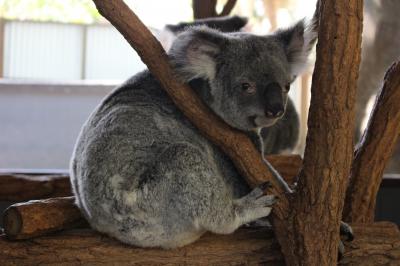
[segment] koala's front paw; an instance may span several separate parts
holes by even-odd
[[[277,201],[277,197],[273,195],[264,195],[264,191],[270,183],[264,183],[254,189],[247,195],[235,201],[235,209],[236,213],[242,224],[248,223],[255,220],[270,215],[272,205]]]

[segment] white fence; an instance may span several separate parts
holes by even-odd
[[[114,79],[119,80],[127,78],[140,70],[144,69],[144,65],[138,56],[117,31],[111,25],[86,25],[23,21],[4,21],[4,43],[3,78],[22,78],[70,80],[83,79]]]

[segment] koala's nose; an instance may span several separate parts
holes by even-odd
[[[284,108],[282,104],[275,104],[266,109],[265,114],[268,118],[277,118],[281,117],[284,113]]]

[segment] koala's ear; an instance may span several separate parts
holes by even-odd
[[[304,19],[297,23],[293,26],[285,30],[280,30],[275,33],[279,41],[283,44],[286,55],[291,69],[290,69],[292,77],[295,77],[301,73],[304,69],[307,64],[308,57],[316,41],[317,37],[317,23],[314,19],[307,24]]]
[[[196,27],[188,30],[179,35],[172,45],[169,54],[173,65],[179,76],[187,82],[197,78],[201,78],[210,80],[215,77],[216,67],[216,59],[222,48],[227,43],[227,38],[221,33],[215,30],[210,29],[204,26],[200,27]]]

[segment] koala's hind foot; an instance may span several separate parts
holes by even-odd
[[[224,234],[231,233],[239,227],[269,215],[272,209],[272,205],[276,202],[276,197],[272,195],[264,195],[265,184],[261,185],[262,186],[257,187],[244,197],[237,199],[233,201],[232,209],[232,215],[227,215],[224,223],[221,223],[216,226],[214,224],[207,229],[215,233]]]
[[[254,189],[247,195],[239,199],[234,202],[237,216],[238,214],[238,219],[242,221],[241,225],[242,224],[248,223],[267,216],[269,215],[272,209],[272,205],[276,202],[277,198],[272,195],[264,195],[264,191],[266,187],[269,183],[265,183]]]

